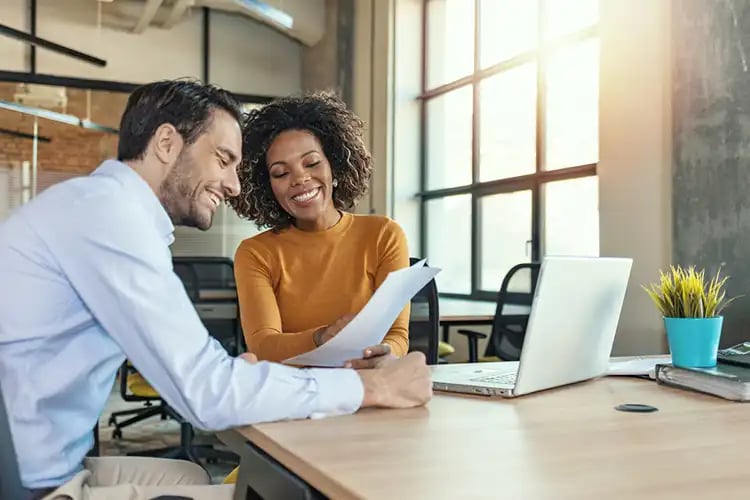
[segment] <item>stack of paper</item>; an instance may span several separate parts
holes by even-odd
[[[667,364],[671,363],[671,356],[642,356],[644,357],[625,358],[621,359],[615,358],[610,359],[607,375],[632,376],[647,376],[652,379],[655,379],[655,368],[657,364]]]
[[[399,314],[416,293],[440,272],[439,268],[424,267],[425,259],[409,267],[390,273],[365,306],[336,336],[321,346],[313,350],[286,360],[283,363],[301,366],[342,367],[348,360],[361,358],[365,348],[380,344]]]

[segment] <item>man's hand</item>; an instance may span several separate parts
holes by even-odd
[[[374,369],[357,371],[364,385],[365,394],[362,407],[371,407],[406,408],[424,405],[432,398],[432,383],[430,370],[426,364],[425,357],[421,352],[413,352],[403,357],[384,364]]]
[[[363,369],[376,368],[381,366],[386,363],[390,362],[398,358],[391,353],[391,347],[386,344],[381,344],[366,348],[363,352],[363,356],[362,358],[350,360],[345,363],[345,368]]]
[[[350,314],[341,317],[329,326],[321,328],[314,332],[313,337],[314,343],[319,346],[330,340],[334,337],[353,319],[355,315]]]

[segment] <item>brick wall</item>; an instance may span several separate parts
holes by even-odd
[[[38,169],[85,174],[90,172],[103,160],[116,155],[117,141],[116,135],[93,131],[44,119],[39,119],[39,135],[51,138],[51,143],[39,142],[38,151]],[[52,109],[58,112],[65,112],[81,118],[87,118],[96,123],[116,128],[127,100],[127,94],[96,91],[90,91],[90,104],[85,90],[67,89],[68,102],[66,110]],[[0,134],[0,165],[32,160],[32,141]],[[16,112],[0,109],[0,128],[29,133],[33,132],[33,117]],[[0,100],[12,101],[16,89],[16,84],[0,82]]]

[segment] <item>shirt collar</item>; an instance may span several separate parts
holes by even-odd
[[[174,226],[170,218],[165,209],[154,192],[144,179],[129,166],[117,160],[106,160],[90,175],[102,175],[115,178],[123,184],[138,200],[152,216],[157,229],[164,239],[167,245],[171,245],[174,241]]]

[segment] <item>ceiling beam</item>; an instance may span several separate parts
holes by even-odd
[[[195,6],[195,0],[176,0],[173,4],[172,9],[169,14],[167,18],[163,24],[163,28],[170,29],[174,26],[183,18],[186,11],[191,7]]]
[[[0,82],[29,83],[84,89],[104,91],[130,93],[143,84],[141,83],[99,80],[52,75],[46,74],[35,74],[27,72],[17,72],[0,70]],[[276,96],[249,94],[231,92],[234,97],[243,103],[265,104],[272,101]]]
[[[156,14],[163,3],[163,0],[147,0],[147,1],[144,7],[140,18],[134,27],[133,32],[138,34],[143,33],[153,20],[155,18]]]
[[[94,65],[102,67],[106,66],[106,61],[88,54],[76,50],[19,30],[6,25],[0,24],[0,35],[4,35],[17,40],[39,47],[87,62]]]

